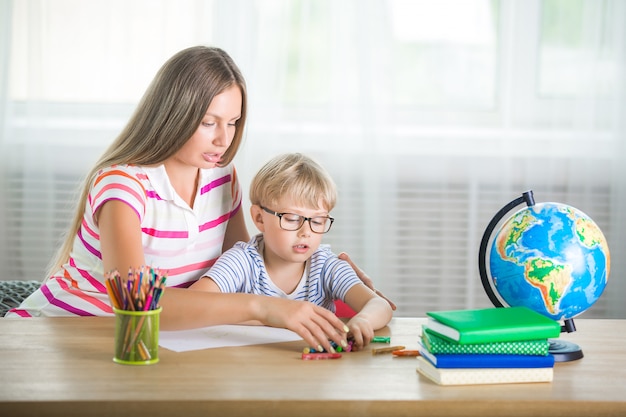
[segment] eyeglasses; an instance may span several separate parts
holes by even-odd
[[[282,229],[288,231],[297,231],[302,227],[305,221],[308,221],[312,232],[320,234],[328,233],[335,219],[329,216],[307,217],[302,216],[292,213],[279,213],[262,206],[259,207],[271,215],[279,217],[279,224]]]

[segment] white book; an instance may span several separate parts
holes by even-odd
[[[517,383],[550,382],[553,380],[553,367],[537,368],[438,368],[422,357],[417,357],[418,363],[417,372],[421,374],[439,385],[464,385],[487,384]]]

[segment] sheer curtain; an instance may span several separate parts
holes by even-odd
[[[158,67],[177,50],[196,44],[219,45],[231,54],[247,77],[251,114],[245,141],[236,162],[245,187],[259,166],[277,152],[298,151],[314,155],[333,175],[340,189],[335,225],[326,240],[336,252],[347,251],[399,307],[397,316],[417,316],[431,309],[489,307],[478,273],[478,246],[487,223],[501,207],[531,188],[537,201],[557,201],[570,204],[590,215],[605,232],[612,255],[611,277],[604,296],[584,317],[626,317],[625,295],[626,245],[621,238],[626,226],[626,33],[626,4],[617,0],[386,0],[256,0],[226,1],[164,0],[89,2],[78,0],[4,0],[0,2],[1,35],[0,64],[0,101],[1,145],[0,262],[4,272],[0,279],[40,279],[67,223],[78,181],[123,125]]]

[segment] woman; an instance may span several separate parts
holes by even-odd
[[[249,240],[241,208],[241,188],[232,161],[241,143],[246,119],[247,97],[244,78],[232,59],[222,49],[199,46],[180,51],[166,62],[151,83],[126,127],[96,163],[85,179],[73,222],[41,288],[5,317],[112,315],[112,310],[104,282],[104,273],[115,270],[122,271],[147,265],[168,271],[168,287],[161,298],[161,328],[166,329],[182,329],[255,320],[270,326],[287,328],[297,333],[312,346],[330,347],[329,339],[341,344],[348,330],[330,311],[312,304],[245,294],[220,294],[195,291],[186,288],[202,276],[221,254],[236,242]],[[371,285],[369,278],[356,268],[365,283]]]

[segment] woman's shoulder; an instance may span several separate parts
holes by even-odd
[[[112,165],[101,169],[97,172],[93,183],[92,192],[102,189],[107,189],[111,187],[124,187],[128,189],[133,189],[138,191],[146,189],[146,183],[149,182],[147,174],[144,169],[144,167],[125,164],[120,164],[118,165]]]
[[[145,173],[144,167],[136,165],[122,164],[117,164],[102,168],[97,172],[96,177],[101,177],[105,176],[118,175],[124,176],[129,175],[135,177]]]

